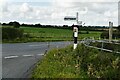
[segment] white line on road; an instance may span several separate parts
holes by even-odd
[[[36,54],[42,56],[45,54]]]
[[[29,45],[30,47],[37,47],[37,46],[41,46],[41,45]],[[43,44],[42,44],[43,45]]]
[[[33,55],[22,55],[25,57],[31,57],[35,55]]]
[[[10,59],[20,57],[18,56],[8,56],[3,58],[7,59]],[[24,57],[33,57],[35,55],[21,55]],[[36,54],[39,56],[43,56],[45,54]]]
[[[19,56],[6,56],[8,57],[3,57],[6,59],[17,58]]]

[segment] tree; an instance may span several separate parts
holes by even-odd
[[[11,26],[13,26],[13,22],[11,22],[7,23]]]
[[[14,21],[13,24],[14,28],[19,28],[20,26],[19,22]]]
[[[7,23],[3,23],[2,25],[7,25]]]
[[[35,27],[41,27],[41,24],[35,24]]]

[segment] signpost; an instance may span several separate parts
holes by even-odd
[[[72,25],[73,29],[74,39],[74,45],[73,49],[76,49],[77,45],[78,32],[78,27],[79,23],[81,26],[82,22],[83,21],[79,21],[78,18],[78,13],[77,11],[76,17],[68,16],[67,16],[63,19],[66,21],[67,19],[67,21],[71,20],[75,20],[77,24],[77,25]]]

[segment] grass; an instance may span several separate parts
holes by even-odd
[[[86,37],[95,37],[93,38],[98,39],[100,36],[102,32],[96,31],[89,31],[89,34],[79,34],[79,39],[82,39]]]
[[[62,29],[48,28],[32,28],[26,27],[22,27],[20,28],[24,29],[25,33],[29,33],[30,34],[32,38],[42,38],[44,40],[52,40],[50,39],[57,40],[73,40],[73,31],[71,30],[66,29]],[[101,32],[90,31],[89,34],[79,34],[78,39],[82,39],[86,37],[92,37],[99,38],[101,34]]]
[[[21,39],[17,39],[10,41],[12,40],[7,41],[9,40],[3,40],[3,43],[13,43],[28,42],[38,42],[53,41],[72,41],[73,39],[73,31],[68,29],[63,29],[49,28],[41,28],[27,27],[19,27],[24,30],[24,34],[25,36]],[[84,34],[86,33],[82,34],[79,34],[78,39],[79,40],[80,40],[86,37],[95,37],[95,39],[99,38],[101,34],[101,32],[91,31],[89,31],[89,34]],[[5,27],[13,27],[11,26],[2,26]],[[85,31],[80,31],[83,32],[87,32]]]
[[[98,50],[91,48],[85,47],[85,46],[81,44],[77,47],[76,51],[75,49],[74,51],[72,46],[65,47],[67,48],[58,49],[54,49],[47,53],[45,57],[40,61],[39,61],[34,70],[32,76],[32,78],[36,79],[37,78],[86,78],[110,78],[108,79],[112,80],[112,78],[119,78],[120,76],[120,56],[119,54],[115,54],[104,52],[102,52]]]
[[[21,28],[24,29],[24,32],[30,34],[30,37],[32,37],[32,38],[42,38],[44,40],[45,37],[47,41],[47,39],[50,39],[50,40],[52,39],[55,40],[55,39],[61,40],[61,39],[66,40],[66,37],[67,39],[70,40],[72,36],[72,31],[71,30],[66,30],[66,29],[54,29],[54,28],[29,28],[27,27],[27,28],[24,27],[24,28]],[[60,39],[60,38],[62,38]]]

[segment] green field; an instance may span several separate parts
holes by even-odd
[[[1,41],[4,43],[11,43],[15,42],[13,43],[20,42],[34,42],[49,41],[72,41],[73,39],[73,30],[71,29],[72,30],[68,29],[64,29],[50,28],[42,28],[28,27],[20,27],[20,29],[22,29],[24,33],[23,37],[20,39],[19,38],[12,40],[6,40],[8,39]],[[78,35],[78,40],[80,40],[87,37],[95,37],[93,38],[98,39],[100,36],[102,32],[94,31],[89,31],[88,35],[86,32],[87,31],[80,31],[83,33]],[[1,26],[4,27],[13,27],[11,26]]]
[[[88,78],[102,78],[100,79],[107,78],[104,80],[110,79],[108,80],[113,80],[111,79],[116,78],[118,80],[117,78],[120,78],[120,55],[118,54],[106,52],[84,46],[85,45],[79,44],[76,50],[75,49],[74,51],[72,46],[65,47],[67,48],[58,49],[54,49],[47,53],[45,57],[37,63],[36,67],[33,72],[32,78],[36,78],[34,79],[41,78],[76,78],[78,80],[77,78],[84,78],[88,80],[90,79]]]
[[[72,31],[71,30],[61,29],[47,28],[30,28],[26,27],[28,28],[22,27],[23,30],[24,28],[24,32],[29,34],[30,36],[30,38],[35,38],[41,40],[71,40],[72,38]]]
[[[53,40],[53,41],[56,40],[56,41],[63,40],[73,40],[73,31],[71,30],[66,29],[62,29],[48,28],[36,28],[24,27],[20,27],[25,30],[24,31],[24,32],[29,34],[32,39],[36,39],[49,41],[50,39],[50,41]],[[99,38],[101,34],[101,32],[89,31],[89,34],[79,34],[78,39],[82,39],[86,37],[92,37]]]

